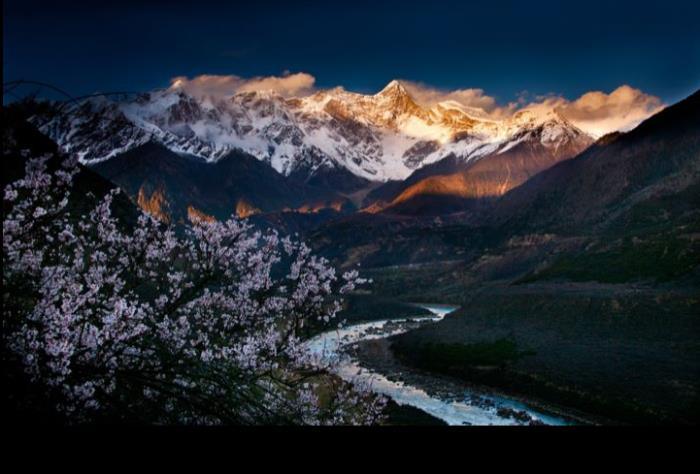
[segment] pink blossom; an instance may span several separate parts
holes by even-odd
[[[131,229],[111,215],[117,188],[95,202],[92,211],[77,217],[69,214],[73,177],[80,171],[74,158],[66,159],[56,172],[47,172],[48,155],[26,159],[25,177],[5,187],[3,230],[3,294],[4,344],[20,358],[30,379],[60,395],[59,409],[79,423],[109,409],[113,399],[135,393],[143,394],[126,403],[133,414],[158,412],[156,423],[234,423],[289,422],[315,424],[375,423],[381,416],[383,401],[364,388],[337,383],[330,402],[321,403],[318,397],[321,379],[304,375],[315,371],[303,343],[304,330],[314,321],[331,321],[341,307],[338,296],[365,282],[354,270],[339,277],[326,259],[313,255],[307,245],[272,232],[262,233],[236,218],[223,222],[196,222],[187,227],[184,235],[142,213]],[[191,401],[205,399],[219,411],[208,410]],[[21,302],[31,295],[31,306]]]

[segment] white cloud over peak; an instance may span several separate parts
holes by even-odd
[[[287,74],[280,76],[262,76],[247,78],[234,75],[201,75],[190,79],[184,76],[175,77],[171,81],[171,89],[180,89],[195,97],[212,97],[216,98],[227,97],[239,92],[267,90],[272,90],[285,97],[308,95],[314,90],[315,77],[309,74],[301,72],[302,73]]]
[[[452,101],[456,102],[468,109],[474,109],[485,115],[495,119],[502,118],[511,114],[519,105],[514,102],[504,105],[499,105],[494,97],[485,94],[484,90],[479,88],[474,88],[450,90],[446,90],[432,87],[423,83],[411,81],[401,80],[401,84],[403,85],[414,100],[421,105],[431,107],[441,102]]]
[[[608,94],[598,91],[588,92],[572,102],[565,102],[557,109],[561,114],[578,127],[594,136],[600,136],[613,131],[623,131],[630,130],[647,118],[663,109],[664,105],[659,98],[627,85],[623,85]]]

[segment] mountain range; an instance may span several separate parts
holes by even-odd
[[[300,98],[285,98],[272,91],[239,92],[225,99],[210,97],[193,97],[176,86],[121,101],[99,97],[43,109],[31,119],[45,135],[56,141],[64,150],[77,153],[83,163],[105,173],[108,178],[123,186],[143,207],[152,209],[166,202],[176,219],[186,215],[189,206],[221,219],[233,212],[242,217],[258,214],[286,212],[309,213],[325,209],[337,212],[361,209],[369,213],[385,212],[441,214],[461,209],[464,200],[498,197],[538,172],[587,148],[594,140],[551,108],[528,107],[505,119],[493,120],[482,112],[453,101],[444,101],[427,108],[418,104],[399,81],[393,81],[375,95],[363,95],[335,88]],[[174,182],[167,177],[171,169],[177,174],[176,180],[187,177],[199,191],[192,193],[186,184]],[[245,186],[232,186],[222,178],[245,180]]]
[[[603,137],[574,157],[551,164],[501,195],[486,199],[464,198],[446,214],[432,215],[426,211],[436,212],[435,196],[413,197],[413,203],[422,198],[426,210],[424,214],[391,213],[391,207],[378,214],[359,212],[326,223],[312,233],[318,248],[347,265],[359,262],[378,267],[399,264],[456,260],[471,273],[485,271],[476,280],[495,276],[517,278],[529,272],[540,272],[554,264],[581,278],[610,278],[614,274],[625,274],[627,278],[663,278],[696,272],[697,262],[682,266],[675,262],[694,262],[687,256],[698,252],[698,221],[700,174],[700,95],[699,91],[646,120],[633,130]],[[438,174],[425,179],[410,178],[399,186],[409,190],[424,183],[456,176],[463,180],[491,166],[505,174],[508,167],[497,168],[505,156],[498,155],[480,159],[461,171]],[[597,260],[614,261],[618,264],[611,267],[595,265]],[[406,190],[398,189],[392,193],[400,196]],[[444,165],[449,169],[456,161],[452,160]]]

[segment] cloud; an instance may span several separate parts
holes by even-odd
[[[267,77],[259,77],[247,80],[239,89],[239,91],[274,90],[284,96],[296,96],[307,95],[313,91],[313,87],[315,83],[315,77],[306,73],[297,73],[295,74],[288,74],[282,77],[277,77],[273,76]]]
[[[401,83],[418,104],[428,107],[432,107],[440,102],[453,101],[458,103],[471,111],[493,118],[501,118],[509,115],[518,107],[515,102],[502,106],[499,105],[494,97],[486,95],[483,89],[475,88],[451,90],[446,90],[435,88],[420,82],[408,81],[402,80]]]
[[[175,77],[171,81],[171,89],[180,89],[195,97],[208,97],[221,98],[228,97],[238,92],[266,90],[273,90],[285,97],[308,95],[314,91],[315,77],[306,73],[286,73],[282,76],[274,76],[245,78],[234,75],[201,75],[190,79],[184,76]]]
[[[561,114],[578,127],[594,136],[600,136],[613,131],[626,131],[631,129],[647,118],[663,109],[664,105],[659,98],[627,85],[622,85],[609,94],[598,91],[589,92],[583,95],[575,101],[562,104],[557,109]]]
[[[555,109],[568,120],[584,131],[596,137],[615,131],[628,131],[647,118],[663,109],[664,105],[659,98],[624,84],[608,94],[600,91],[589,92],[572,101],[557,95],[540,96],[528,101],[528,93],[520,93],[517,101],[501,104],[492,96],[487,95],[483,89],[473,88],[468,89],[446,90],[435,88],[419,82],[400,81],[418,104],[429,107],[444,101],[456,101],[472,113],[494,119],[503,119],[522,109],[529,109],[537,112]]]

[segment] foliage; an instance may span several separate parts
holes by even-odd
[[[372,423],[378,421],[384,401],[370,394],[367,388],[340,384],[328,377],[304,345],[303,330],[311,322],[333,320],[340,307],[340,296],[364,282],[354,270],[339,276],[325,259],[312,255],[308,246],[272,232],[261,233],[237,218],[222,222],[192,222],[183,236],[144,213],[133,226],[126,226],[112,215],[111,203],[120,190],[113,190],[85,214],[71,215],[71,184],[79,169],[75,159],[67,158],[51,173],[47,164],[58,156],[27,157],[25,177],[5,186],[3,208],[3,353],[17,360],[36,389],[45,392],[57,410],[71,422],[106,421],[213,424],[297,423],[320,424]]]

